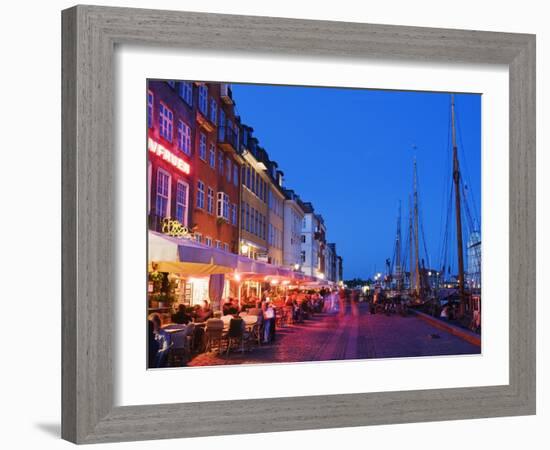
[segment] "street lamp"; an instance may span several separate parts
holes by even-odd
[[[249,248],[249,246],[248,245],[243,243],[241,246],[241,253],[244,254],[248,254]]]

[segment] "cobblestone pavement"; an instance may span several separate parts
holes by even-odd
[[[244,353],[233,351],[228,356],[211,353],[200,354],[190,361],[188,365],[193,366],[319,361],[353,359],[425,356],[467,354],[480,354],[480,348],[446,332],[435,328],[415,316],[402,317],[397,315],[387,316],[383,314],[369,315],[367,304],[347,305],[345,313],[319,314],[302,324],[297,324],[277,329],[275,343],[256,347]]]

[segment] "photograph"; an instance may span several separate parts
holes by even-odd
[[[468,93],[394,91],[358,88],[269,85],[201,81],[148,79],[146,92],[147,124],[147,369],[245,364],[282,363],[481,354],[481,94]]]

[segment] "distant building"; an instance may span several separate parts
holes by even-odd
[[[304,203],[304,218],[302,222],[301,239],[301,251],[302,271],[307,275],[321,278],[325,278],[325,261],[326,231],[325,225],[322,216],[315,213],[313,206],[310,202]]]
[[[477,289],[481,288],[481,237],[479,232],[472,232],[470,235],[467,245],[467,265],[466,284],[472,289]]]
[[[326,279],[330,281],[337,282],[338,280],[338,265],[336,249],[336,243],[328,243],[326,247],[326,260],[325,264],[326,268]]]
[[[344,279],[343,274],[343,259],[341,256],[337,256],[337,282],[343,282]]]
[[[284,212],[283,250],[283,265],[291,268],[298,269],[302,267],[301,248],[302,223],[304,219],[304,214],[303,203],[300,198],[293,190],[285,189]]]

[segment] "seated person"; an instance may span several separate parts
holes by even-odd
[[[178,307],[178,311],[174,314],[172,316],[172,322],[178,324],[187,324],[192,321],[192,317],[186,312],[186,306],[183,304],[179,304]]]
[[[213,317],[213,312],[210,308],[210,306],[207,300],[205,300],[202,307],[197,311],[196,318],[198,322],[204,322],[210,318]]]
[[[157,350],[156,353],[153,364],[153,368],[158,368],[165,367],[166,362],[170,345],[170,337],[161,327],[161,322],[159,314],[155,314],[152,319],[153,327],[153,333],[152,338],[156,341],[156,345],[152,344],[150,347],[150,352],[154,352],[155,348]],[[152,354],[149,355],[150,360],[152,360]]]
[[[223,313],[223,315],[233,315],[238,314],[238,307],[233,300],[233,299],[229,298],[223,305],[222,309]]]
[[[155,327],[153,320],[148,320],[148,368],[156,368],[156,360],[159,349],[160,348],[159,343],[155,338],[156,336],[154,331]]]

